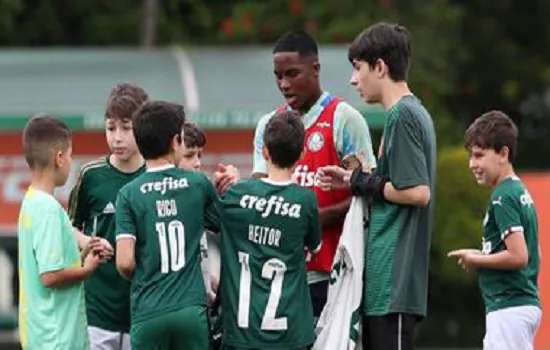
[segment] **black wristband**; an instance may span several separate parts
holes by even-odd
[[[371,174],[363,172],[361,168],[356,168],[352,173],[350,179],[350,190],[353,196],[370,196],[369,194],[368,185]]]
[[[361,168],[356,168],[352,173],[350,180],[350,190],[353,196],[360,196],[371,197],[377,199],[384,199],[384,189],[385,185],[388,181],[388,178],[385,176],[381,176],[371,173],[363,172]]]
[[[372,196],[372,198],[380,200],[384,200],[385,198],[384,191],[385,185],[389,180],[390,179],[386,176],[373,176],[375,183],[374,185],[373,183],[374,190]]]

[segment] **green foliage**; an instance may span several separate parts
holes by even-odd
[[[447,259],[446,254],[451,250],[462,248],[479,248],[481,243],[481,233],[482,225],[490,190],[477,184],[468,167],[468,154],[462,146],[442,149],[439,153],[437,171],[435,222],[433,236],[431,264],[432,272],[440,282],[458,282],[475,283],[477,277],[475,273],[467,273],[459,268],[454,259]]]

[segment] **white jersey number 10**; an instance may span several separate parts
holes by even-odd
[[[178,220],[173,220],[167,224],[163,222],[156,222],[155,227],[158,235],[160,251],[161,265],[161,273],[176,272],[185,266],[185,229],[183,223]]]

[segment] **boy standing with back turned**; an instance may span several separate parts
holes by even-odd
[[[117,196],[116,230],[117,235],[116,254],[116,264],[120,274],[131,281],[131,341],[133,349],[172,349],[203,350],[209,348],[208,326],[205,288],[200,266],[200,241],[206,228],[218,230],[217,216],[215,210],[216,193],[213,185],[204,174],[196,171],[187,171],[175,167],[182,160],[185,115],[182,106],[160,101],[146,102],[133,116],[133,130],[137,145],[146,163],[146,172],[122,188]]]
[[[229,350],[257,348],[262,349],[304,349],[314,342],[314,323],[311,298],[309,293],[304,248],[315,254],[321,249],[321,233],[316,195],[312,190],[301,186],[292,181],[292,169],[302,155],[305,132],[299,113],[291,111],[275,114],[267,123],[263,137],[262,153],[267,165],[267,178],[253,179],[235,184],[220,198],[221,248],[222,269],[219,292],[222,310],[223,348]]]

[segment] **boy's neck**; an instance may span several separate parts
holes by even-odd
[[[127,173],[132,173],[136,171],[143,166],[144,160],[141,154],[137,153],[137,154],[131,157],[127,160],[122,160],[114,154],[109,155],[109,159],[110,163],[117,169],[122,172]]]
[[[37,190],[48,193],[53,195],[56,187],[55,182],[55,177],[53,172],[48,168],[32,172],[32,176],[30,186],[31,187]]]
[[[146,168],[148,169],[164,167],[168,165],[170,165],[175,166],[174,162],[170,159],[169,160],[169,156],[165,156],[167,157],[163,157],[154,159],[145,160]]]
[[[268,174],[267,178],[272,181],[275,182],[287,182],[292,181],[292,170],[290,169],[282,169],[271,165],[272,166],[268,166]]]
[[[408,86],[407,82],[403,81],[398,82],[392,82],[388,84],[388,85],[384,87],[383,95],[381,103],[386,111],[390,110],[401,98],[408,95],[412,95],[412,93]]]
[[[492,188],[495,188],[504,181],[508,178],[515,176],[516,176],[515,172],[512,165],[508,163],[504,168],[499,175],[495,180],[492,185]]]

